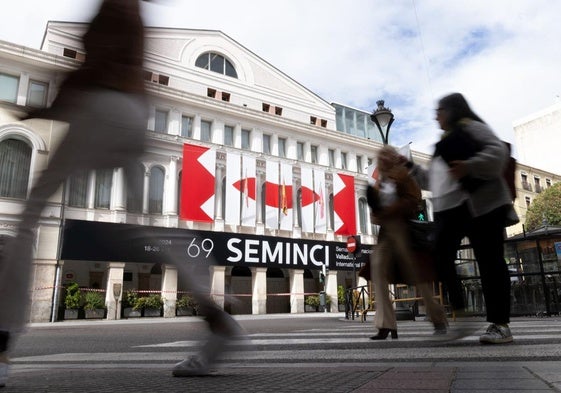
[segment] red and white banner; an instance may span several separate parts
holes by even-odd
[[[356,215],[355,196],[354,177],[352,176],[334,173],[333,176],[334,203],[334,226],[335,234],[344,235],[352,235],[356,234]]]
[[[312,233],[314,230],[314,203],[316,199],[314,196],[313,185],[313,172],[311,168],[306,167],[302,167],[301,170],[301,219],[302,231]]]
[[[323,170],[314,169],[314,192],[318,199],[314,202],[315,208],[315,233],[319,233],[324,234],[327,232],[327,209],[326,204],[325,173]]]
[[[292,166],[283,162],[281,165],[280,182],[280,230],[293,230],[293,218],[294,214],[293,203],[293,183]]]
[[[241,222],[242,226],[247,226],[254,227],[256,224],[256,218],[257,204],[256,199],[257,195],[256,180],[256,161],[255,157],[247,156],[242,156],[242,177],[235,186],[241,191]]]
[[[278,229],[279,227],[280,192],[279,185],[279,162],[266,161],[266,166],[265,200],[265,227],[271,229]]]
[[[236,187],[241,178],[241,155],[236,153],[227,153],[226,160],[225,200],[223,202],[225,206],[224,220],[226,225],[239,225],[240,223],[242,193],[240,187]]]
[[[181,189],[180,218],[184,220],[207,222],[213,222],[214,218],[215,182],[216,160],[216,155],[215,151],[203,146],[184,144],[183,151],[183,160]]]

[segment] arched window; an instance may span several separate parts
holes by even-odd
[[[368,234],[369,212],[367,202],[365,198],[360,198],[358,202],[359,202],[359,217],[360,233],[364,234]]]
[[[4,197],[19,198],[26,199],[28,187],[32,149],[27,143],[21,140],[10,138],[0,142],[0,196]]]
[[[221,74],[236,78],[238,78],[237,73],[232,63],[227,59],[223,56],[217,53],[211,52],[207,52],[200,55],[197,59],[195,65],[198,67],[202,68]]]
[[[69,178],[68,185],[68,205],[74,207],[85,208],[87,203],[88,176],[89,172],[86,170],[80,170]]]
[[[149,214],[162,214],[163,208],[163,202],[164,180],[164,170],[160,167],[155,166],[151,170],[150,176],[149,191]]]
[[[96,179],[95,202],[95,208],[110,209],[110,203],[112,184],[113,173],[113,169],[109,168],[109,169],[96,170]]]
[[[127,168],[125,173],[126,179],[126,188],[127,201],[126,203],[127,211],[131,213],[142,213],[144,183],[145,171],[143,165],[139,163],[135,165]]]

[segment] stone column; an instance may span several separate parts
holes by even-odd
[[[120,319],[121,311],[121,301],[124,289],[123,286],[123,280],[125,263],[117,262],[110,262],[108,265],[107,276],[106,297],[105,302],[107,306],[107,319],[109,320]],[[116,303],[114,293],[114,284],[120,284],[121,288],[121,293],[118,300],[119,300],[118,304]]]
[[[252,274],[252,314],[266,314],[267,286],[267,278],[266,276],[267,268],[251,268]]]
[[[211,296],[215,302],[219,307],[223,309],[225,301],[225,276],[226,266],[210,266],[211,285],[210,292]]]
[[[164,318],[171,318],[175,317],[177,294],[178,273],[177,268],[173,265],[166,265],[168,264],[162,266],[162,298],[164,299],[163,314]]]
[[[178,203],[177,204],[178,192],[178,175],[177,170],[179,158],[178,156],[171,156],[170,159],[169,170],[166,177],[165,182],[164,188],[167,192],[164,192],[164,198],[163,215],[178,215],[177,209]]]
[[[304,312],[304,270],[289,269],[290,293],[290,313],[300,313]]]
[[[331,299],[330,312],[338,312],[337,287],[337,271],[330,270],[327,275],[326,280],[326,284],[325,288],[326,294]]]
[[[146,170],[144,175],[143,184],[142,213],[144,214],[148,214],[149,212],[149,191],[150,175],[150,171]]]
[[[116,168],[114,172],[113,180],[112,203],[112,210],[126,211],[126,193],[125,174],[123,168]]]

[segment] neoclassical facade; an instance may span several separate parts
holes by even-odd
[[[177,296],[188,291],[177,268],[158,253],[173,238],[185,247],[185,264],[200,264],[208,274],[209,288],[216,301],[233,314],[303,313],[305,298],[324,290],[331,300],[331,310],[337,310],[337,290],[361,283],[356,275],[360,262],[346,251],[347,236],[359,234],[366,259],[376,241],[377,227],[372,224],[364,195],[368,182],[368,168],[382,144],[366,112],[337,104],[330,104],[220,31],[156,28],[146,29],[145,76],[151,103],[146,133],[150,142],[145,155],[132,174],[119,169],[78,173],[62,185],[44,209],[37,232],[32,291],[31,321],[59,320],[65,284],[76,281],[83,290],[99,290],[105,295],[108,319],[120,318],[123,295],[128,289],[142,294],[161,293],[165,300],[164,316],[173,317]],[[65,123],[36,119],[19,122],[18,118],[33,108],[50,105],[66,73],[78,67],[85,57],[80,38],[87,27],[83,24],[50,21],[40,50],[0,41],[0,237],[12,236],[27,194],[66,132]],[[149,228],[158,234],[161,244],[145,244],[140,251],[121,241],[103,245],[104,253],[100,254],[100,241],[124,226]],[[428,162],[429,155],[413,152],[415,161]],[[137,188],[131,191],[124,178],[137,178]],[[207,182],[200,182],[196,170],[206,171]],[[113,291],[117,283],[123,290],[118,298]],[[205,254],[212,263],[203,264]],[[525,174],[534,169],[524,167]],[[194,152],[205,158],[203,163]]]
[[[150,146],[135,172],[125,174],[123,168],[79,173],[68,180],[50,200],[40,220],[34,263],[31,321],[57,320],[66,283],[77,282],[84,290],[100,290],[105,294],[109,318],[119,318],[120,303],[115,302],[113,284],[144,293],[161,293],[165,299],[164,316],[173,316],[178,294],[187,291],[175,266],[152,255],[157,246],[146,246],[146,253],[132,261],[96,258],[88,247],[72,247],[85,239],[71,237],[92,223],[104,223],[108,232],[120,225],[149,226],[166,235],[168,228],[190,240],[194,235],[208,242],[200,244],[201,252],[212,243],[214,263],[209,267],[209,288],[217,301],[233,313],[304,312],[304,298],[325,289],[334,310],[337,306],[337,288],[356,284],[356,268],[345,248],[348,234],[359,235],[366,248],[375,241],[376,229],[371,223],[364,193],[367,183],[367,168],[381,143],[336,129],[336,108],[220,31],[150,28],[146,34],[146,85],[152,102],[146,131]],[[0,152],[2,168],[0,198],[0,230],[2,236],[12,236],[27,193],[67,130],[64,123],[36,119],[18,122],[17,118],[33,108],[50,105],[66,72],[78,67],[85,57],[80,39],[86,28],[85,24],[49,22],[40,51],[0,41],[0,107]],[[199,185],[190,183],[191,175],[183,177],[186,145],[210,152],[213,158],[213,202],[204,206],[209,221],[181,214],[184,192]],[[228,189],[232,164],[237,161],[253,163],[255,217],[231,214],[233,197],[243,198],[244,190],[237,196]],[[271,172],[285,171],[291,182],[277,180],[280,204],[271,204]],[[338,209],[340,179],[352,181],[342,188],[352,189],[352,203]],[[137,189],[127,194],[126,176],[140,178]],[[318,280],[323,265],[327,265],[325,282]],[[244,249],[235,248],[238,243],[244,243]],[[227,297],[238,299],[229,304]],[[90,239],[99,237],[92,231]],[[307,202],[310,189],[312,200]]]

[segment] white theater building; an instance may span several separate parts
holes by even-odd
[[[324,289],[331,300],[331,310],[337,310],[337,288],[356,284],[352,258],[346,252],[347,235],[360,235],[363,244],[374,244],[376,227],[371,224],[366,202],[367,168],[380,145],[378,133],[366,112],[327,102],[220,31],[158,28],[146,29],[146,85],[151,100],[150,115],[146,130],[149,140],[148,150],[134,175],[143,177],[142,186],[134,195],[127,195],[122,168],[74,175],[50,200],[40,221],[33,273],[31,321],[45,321],[58,319],[66,283],[77,282],[83,289],[99,289],[105,294],[109,318],[118,318],[112,284],[143,293],[161,292],[165,299],[164,316],[173,316],[177,294],[186,290],[175,266],[157,258],[157,246],[147,244],[144,255],[128,254],[124,243],[122,251],[130,260],[113,260],[111,252],[104,258],[95,255],[96,223],[109,232],[121,225],[157,227],[164,238],[168,230],[180,237],[185,234],[186,248],[195,236],[199,253],[191,252],[184,263],[198,263],[196,254],[209,254],[209,287],[216,300],[232,313],[255,313],[304,312],[304,298]],[[87,25],[50,21],[40,50],[0,41],[0,158],[2,163],[0,185],[0,236],[11,236],[28,191],[66,131],[64,123],[42,120],[17,121],[10,115],[20,116],[32,108],[51,105],[66,72],[78,67],[85,57],[80,39]],[[325,264],[328,272],[324,284],[317,279]],[[225,295],[231,295],[239,301],[224,303]],[[92,236],[80,237],[83,230]]]

